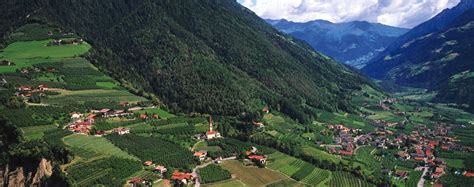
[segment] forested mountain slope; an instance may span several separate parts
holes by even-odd
[[[333,23],[323,20],[318,20],[302,23],[293,22],[285,20],[265,20],[269,23],[281,31],[289,34],[310,44],[314,49],[334,58],[340,62],[359,68],[364,67],[366,63],[382,51],[396,39],[408,31],[408,29],[393,27],[377,23],[371,23],[364,21],[356,21],[341,23]]]
[[[405,45],[415,41],[431,33],[440,32],[440,31],[448,29],[449,27],[455,19],[466,11],[474,7],[474,0],[462,0],[457,6],[443,11],[431,19],[419,25],[412,29],[408,32],[397,39],[382,52],[378,56],[373,58],[363,70],[364,73],[374,78],[378,79],[382,79],[393,66],[397,64],[396,62],[386,63],[387,59],[391,56],[397,55],[403,49]]]
[[[177,0],[156,1],[146,0],[142,1],[112,0],[95,1],[89,0],[78,1],[74,0],[20,0],[1,8],[6,10],[0,20],[11,19],[4,27],[13,27],[38,18],[74,31],[91,43],[94,49],[89,56],[92,62],[129,87],[133,87],[140,93],[149,92],[157,95],[170,108],[176,111],[195,112],[203,112],[217,114],[236,114],[268,105],[277,108],[294,117],[303,120],[308,116],[312,107],[328,110],[350,110],[352,107],[348,100],[351,90],[358,89],[360,84],[366,82],[363,78],[330,59],[315,52],[306,44],[288,37],[272,28],[252,12],[231,0],[213,0],[199,1]],[[18,9],[28,3],[30,10]],[[0,34],[4,35],[8,28],[2,28]]]
[[[372,72],[377,71],[382,71],[386,73],[383,79],[393,81],[400,85],[413,87],[426,88],[438,92],[437,100],[444,102],[452,102],[460,104],[468,104],[474,107],[474,100],[470,95],[474,89],[473,79],[474,61],[474,8],[455,18],[447,28],[437,32],[433,32],[403,45],[397,52],[386,57],[384,62],[367,68],[366,71]]]

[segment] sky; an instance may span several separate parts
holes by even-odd
[[[238,0],[238,2],[251,10],[261,17],[267,19],[285,19],[296,22],[305,22],[320,19],[327,20],[335,23],[353,21],[367,21],[375,23],[380,23],[392,26],[407,28],[411,28],[431,18],[446,8],[450,8],[458,4],[460,0]]]

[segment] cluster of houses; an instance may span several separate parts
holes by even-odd
[[[56,39],[52,40],[49,44],[48,42],[48,46],[53,46],[66,45],[70,45],[74,44],[75,45],[81,44],[85,41],[84,40],[80,38],[78,39]]]
[[[353,137],[357,135],[362,131],[359,129],[349,128],[341,124],[333,125],[329,124],[328,128],[333,131],[335,135],[334,140],[337,145],[335,146],[328,146],[327,149],[328,152],[334,154],[338,153],[338,154],[346,156],[352,156],[355,148],[356,148],[356,145],[357,139]]]
[[[36,67],[24,67],[26,68],[22,68],[18,71],[22,74],[29,74],[31,72],[37,73],[44,72],[53,72],[57,70],[53,67],[42,68]]]
[[[459,144],[455,138],[448,136],[452,128],[445,125],[438,125],[435,129],[431,129],[424,125],[416,125],[413,131],[408,135],[403,133],[397,134],[385,128],[377,128],[376,131],[364,134],[361,134],[359,129],[348,128],[341,124],[336,125],[328,125],[328,128],[334,132],[334,140],[337,145],[330,146],[326,146],[328,153],[350,156],[354,155],[354,151],[357,146],[369,145],[383,149],[395,149],[400,150],[394,156],[403,161],[412,160],[419,166],[423,166],[428,168],[427,176],[435,180],[439,179],[442,175],[446,174],[446,170],[447,166],[445,160],[436,157],[436,150],[453,150],[469,152],[474,152],[473,148]],[[394,177],[398,179],[403,179],[408,177],[408,172],[403,170],[395,170]],[[466,175],[470,175],[470,171],[465,171]]]
[[[48,90],[48,85],[44,84],[41,84],[36,87],[29,86],[25,85],[22,85],[16,88],[15,96],[24,98],[25,99],[29,99],[32,95],[33,97],[33,93],[37,93],[41,96],[42,96],[46,95],[43,93]]]
[[[71,115],[71,119],[74,121],[65,126],[65,128],[75,133],[87,135],[89,135],[91,130],[92,125],[95,123],[95,120],[97,116],[96,114],[91,114],[87,115],[84,119],[84,114],[77,112],[72,112]],[[101,135],[100,131],[98,134],[99,135]]]
[[[246,159],[250,160],[251,161],[257,165],[262,166],[266,165],[267,157],[266,155],[262,155],[258,153],[258,151],[256,147],[252,146],[250,151],[246,151],[245,154]]]

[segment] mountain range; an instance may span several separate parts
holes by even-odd
[[[438,93],[435,99],[442,102],[451,102],[459,104],[467,104],[470,106],[474,106],[473,98],[468,96],[474,89],[472,77],[474,54],[473,48],[474,38],[474,1],[461,1],[456,7],[445,10],[430,20],[414,28],[404,35],[399,38],[377,57],[372,60],[367,66],[362,69],[365,74],[373,78],[393,82],[399,85],[420,88],[424,88]]]
[[[408,31],[408,29],[394,27],[376,23],[371,23],[364,21],[356,21],[341,23],[334,23],[323,20],[317,20],[301,23],[289,21],[282,19],[280,20],[265,20],[270,24],[282,32],[289,34],[296,38],[303,40],[313,47],[314,49],[339,61],[357,68],[363,68],[366,63],[385,49],[385,48],[399,37]]]
[[[2,20],[7,20],[0,30],[6,32],[10,28],[39,19],[59,26],[77,33],[94,46],[88,57],[91,62],[141,95],[155,94],[172,111],[209,113],[214,114],[231,115],[253,110],[266,106],[278,107],[287,114],[304,122],[307,116],[313,116],[312,107],[330,110],[349,110],[353,107],[348,99],[352,90],[359,89],[361,84],[367,83],[363,77],[329,58],[314,51],[305,43],[287,36],[277,31],[249,10],[232,0],[188,1],[184,0],[168,1],[142,1],[112,0],[96,1],[54,0],[41,1],[37,0],[13,1],[9,12],[2,14]],[[21,9],[23,4],[29,4],[28,9]]]

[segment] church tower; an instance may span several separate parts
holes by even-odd
[[[209,131],[212,132],[213,132],[213,125],[212,116],[210,116],[209,119]]]

